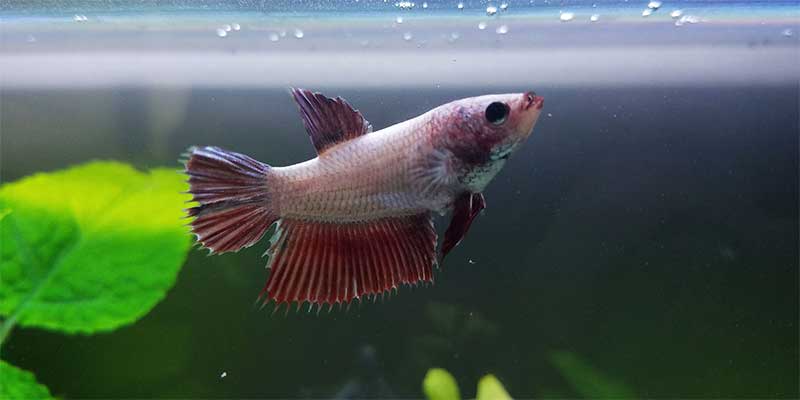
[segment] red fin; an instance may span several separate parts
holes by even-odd
[[[277,303],[308,302],[312,304],[348,303],[353,299],[386,292],[401,285],[433,280],[432,269],[435,262],[436,235],[431,218],[427,213],[405,217],[387,218],[366,222],[340,224],[287,219],[281,220],[270,250],[270,275],[264,290],[268,301],[273,300]]]
[[[270,167],[247,156],[214,147],[189,148],[189,158],[185,164],[185,173],[189,175],[190,193],[199,205],[188,210],[188,215],[196,218],[191,222],[192,230],[201,244],[213,252],[228,252],[251,246],[259,240],[277,219],[270,211],[267,187],[267,177]]]
[[[459,244],[466,234],[470,227],[474,219],[480,211],[486,207],[485,199],[481,193],[467,193],[462,194],[455,202],[451,222],[446,231],[439,262],[441,262],[448,253]]]
[[[318,153],[322,154],[327,148],[335,144],[352,139],[370,132],[372,127],[363,117],[359,111],[353,109],[345,100],[340,97],[332,99],[321,94],[302,89],[292,89],[292,94],[301,112],[304,125]]]

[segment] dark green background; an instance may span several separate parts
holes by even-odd
[[[438,273],[433,288],[402,289],[388,301],[355,305],[348,312],[271,314],[253,304],[268,275],[262,255],[266,241],[238,254],[209,257],[194,249],[168,297],[137,324],[87,338],[19,328],[4,346],[3,359],[33,372],[57,397],[330,397],[336,394],[418,396],[425,371],[434,366],[446,367],[457,377],[466,395],[474,395],[474,383],[483,373],[494,372],[517,398],[548,394],[576,395],[549,360],[551,351],[568,350],[645,397],[798,397],[798,99],[796,87],[742,87],[645,87],[621,89],[528,87],[452,91],[425,87],[394,91],[323,88],[329,95],[343,95],[379,129],[456,98],[487,93],[535,89],[546,98],[545,113],[528,142],[485,191],[488,207]],[[4,181],[93,159],[118,159],[145,167],[177,165],[179,154],[189,145],[219,145],[276,165],[288,165],[314,155],[286,90],[176,90],[121,89],[40,91],[4,90],[2,97],[2,167]]]

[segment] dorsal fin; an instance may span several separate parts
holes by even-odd
[[[318,154],[322,154],[326,149],[334,145],[363,135],[371,131],[371,125],[364,118],[359,111],[355,110],[341,97],[331,99],[317,92],[312,92],[308,90],[292,88],[292,95],[300,110],[304,125],[316,149]]]

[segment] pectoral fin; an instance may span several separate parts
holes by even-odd
[[[485,199],[481,193],[474,193],[466,192],[455,200],[451,221],[446,231],[439,259],[440,264],[446,255],[461,242],[469,229],[474,219],[482,209],[486,207]]]

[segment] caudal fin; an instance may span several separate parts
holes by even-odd
[[[278,218],[271,210],[268,187],[269,166],[247,156],[215,147],[193,147],[188,150],[188,158],[185,164],[185,172],[189,177],[190,193],[199,205],[187,210],[189,215],[194,218],[191,223],[192,231],[203,246],[216,253],[235,251],[251,246],[258,241]]]

